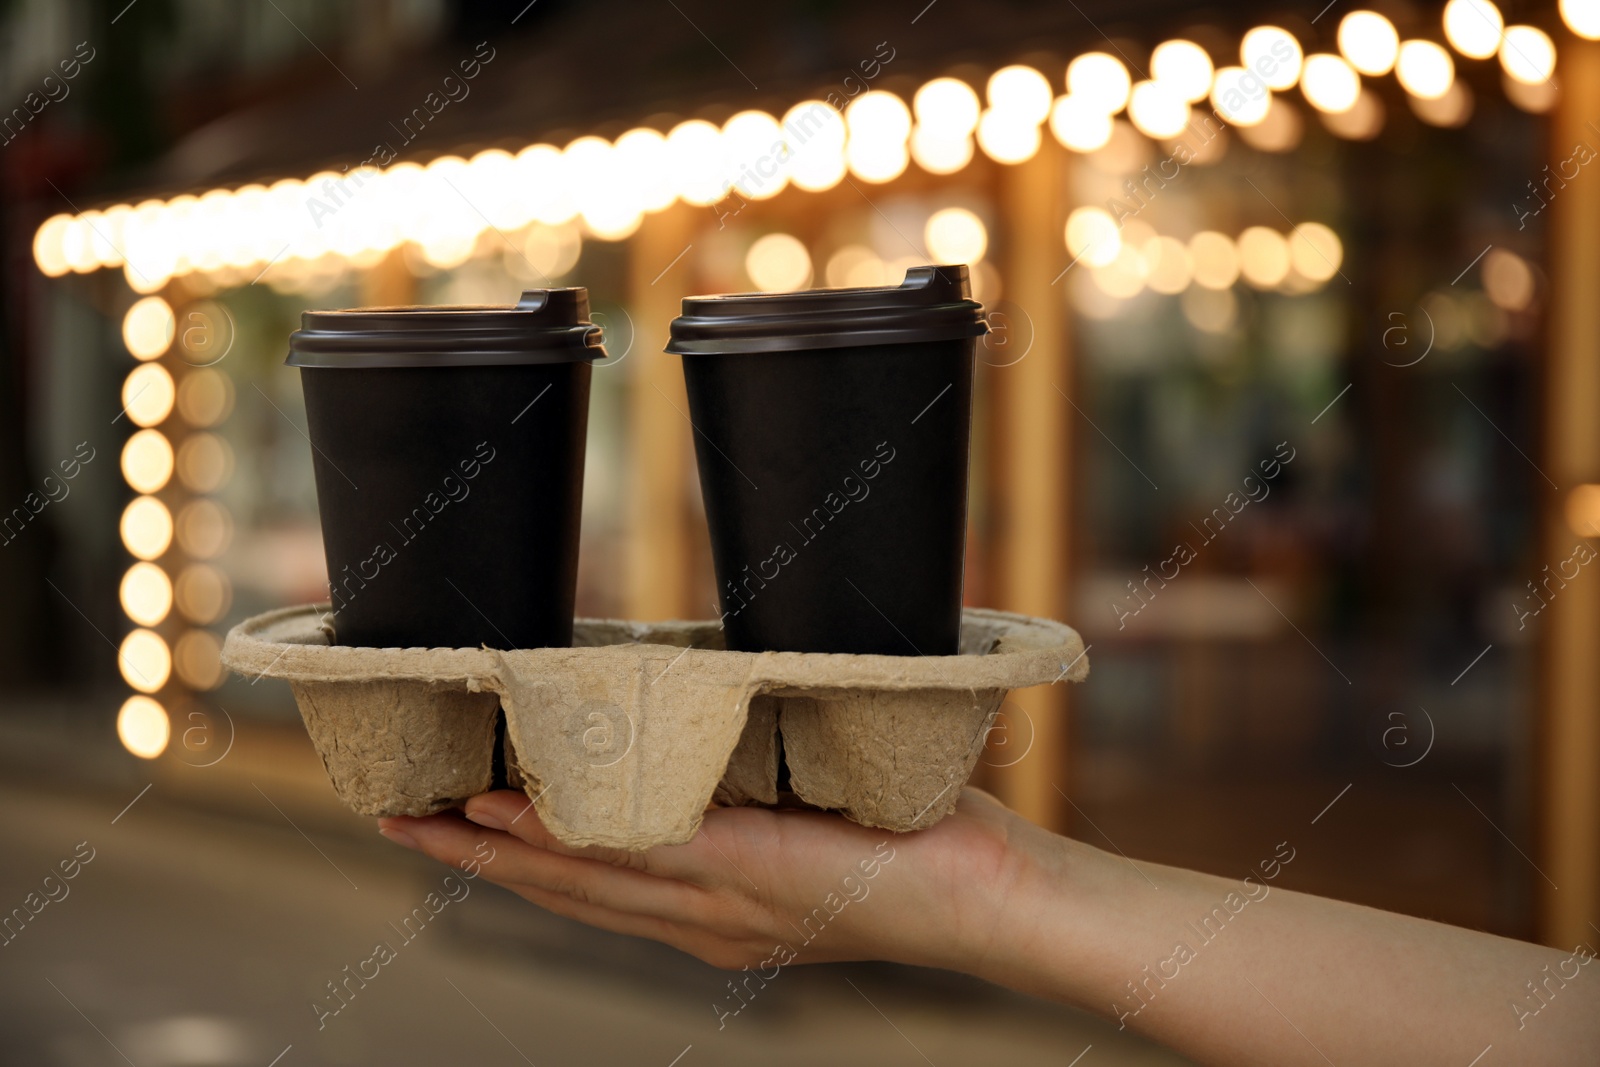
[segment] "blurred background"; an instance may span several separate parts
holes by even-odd
[[[406,1063],[1031,1062],[1179,1062],[1099,1020],[941,974],[888,966],[795,968],[719,1031],[726,976],[666,949],[590,932],[482,884],[321,1031],[311,1004],[442,876],[386,844],[335,800],[284,683],[228,677],[217,657],[229,626],[268,609],[327,597],[300,382],[282,362],[302,310],[363,305],[508,303],[545,280],[588,287],[612,355],[593,375],[579,613],[644,619],[713,616],[713,582],[678,359],[660,353],[679,300],[690,293],[899,283],[908,264],[966,261],[991,325],[978,370],[966,602],[1065,619],[1091,645],[1089,681],[1012,694],[992,734],[977,779],[1037,822],[1129,856],[1239,876],[1287,839],[1298,852],[1279,884],[1564,947],[1600,934],[1600,574],[1600,361],[1600,0],[1195,6],[1167,0],[726,4],[548,0],[8,0],[0,8],[0,830],[0,1041],[8,1062],[165,1065]],[[39,902],[41,878],[90,852],[66,897]]]

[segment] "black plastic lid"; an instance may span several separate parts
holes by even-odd
[[[968,269],[965,265],[913,266],[900,286],[838,289],[817,289],[788,293],[755,293],[685,298],[682,316],[673,320],[667,352],[682,355],[773,352],[953,340],[979,336],[989,331],[980,304],[970,298]]]
[[[301,329],[291,334],[288,366],[330,368],[370,368],[484,366],[590,361],[606,358],[601,327],[590,321],[587,289],[578,287],[525,291],[516,306],[423,306],[314,311],[303,312]]]

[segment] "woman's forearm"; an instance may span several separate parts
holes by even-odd
[[[1600,1062],[1600,970],[1588,945],[1565,952],[1285,890],[1275,884],[1294,848],[1286,843],[1239,881],[1126,859],[1038,830],[1016,835],[1022,858],[1005,909],[1017,919],[974,969],[1001,984],[1083,1007],[1158,1039],[1203,1062],[1237,1064],[1544,1064]]]

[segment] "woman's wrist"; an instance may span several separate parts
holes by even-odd
[[[1000,909],[994,940],[973,955],[969,972],[1006,987],[1074,1005],[1104,1015],[1110,1012],[1112,980],[1116,960],[1133,954],[1120,912],[1132,897],[1151,889],[1129,862],[1079,841],[1052,834],[1019,819],[1010,839],[1015,876],[1004,894],[991,893],[983,906]]]

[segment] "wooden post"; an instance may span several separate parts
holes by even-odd
[[[1542,713],[1539,718],[1540,867],[1548,879],[1538,877],[1540,937],[1550,945],[1569,949],[1580,940],[1593,944],[1596,934],[1587,923],[1600,914],[1600,654],[1600,575],[1585,573],[1551,599],[1542,622]],[[1545,498],[1541,563],[1569,559],[1580,536],[1568,526],[1564,512],[1567,494],[1579,483],[1600,481],[1600,308],[1592,290],[1600,281],[1600,176],[1583,173],[1560,189],[1550,204],[1548,273],[1550,281],[1545,407],[1545,470],[1562,490]],[[1600,44],[1567,37],[1560,50],[1561,96],[1550,121],[1550,158],[1565,161],[1580,143],[1600,151],[1600,139],[1587,121],[1600,92]]]
[[[391,250],[374,266],[360,274],[359,281],[362,305],[366,307],[385,307],[410,305],[416,301],[416,280],[405,262],[402,248],[397,247]]]
[[[1003,168],[999,178],[1004,294],[1000,312],[1015,335],[1030,331],[1033,339],[1025,357],[1009,365],[983,368],[992,385],[990,476],[993,503],[991,551],[998,608],[1067,621],[1070,540],[1068,495],[1071,482],[1073,411],[1066,399],[1074,390],[1065,283],[1059,276],[1067,261],[1063,240],[1067,153],[1047,134],[1038,154],[1024,164]],[[1033,745],[1027,756],[994,775],[1001,799],[1031,820],[1049,828],[1065,828],[1068,744],[1066,683],[1016,692],[1009,701],[1032,723]],[[1014,350],[991,348],[994,364],[1016,358]],[[1026,725],[1012,721],[1013,738]]]
[[[630,364],[629,428],[630,490],[624,601],[628,618],[642,621],[713,615],[709,587],[697,603],[692,584],[695,526],[685,501],[695,473],[692,433],[680,359],[664,353],[670,321],[680,313],[682,297],[690,291],[690,255],[683,254],[693,239],[697,212],[683,204],[647,216],[628,246],[628,301],[635,338],[627,359]]]

